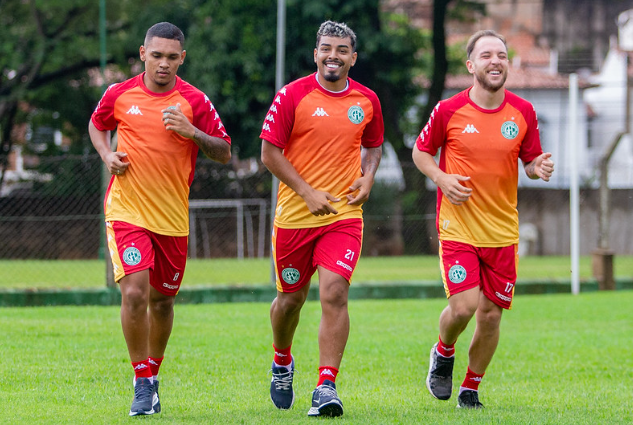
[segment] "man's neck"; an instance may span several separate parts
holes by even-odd
[[[320,76],[318,72],[316,74],[316,79],[319,85],[326,90],[335,93],[340,93],[348,89],[349,83],[347,77],[341,79],[335,82],[322,81]]]
[[[485,89],[475,84],[469,92],[469,98],[478,106],[484,109],[494,110],[501,106],[505,98],[505,88],[503,87],[493,92]]]

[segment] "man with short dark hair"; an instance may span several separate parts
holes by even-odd
[[[280,409],[289,409],[294,403],[293,379],[294,365],[291,347],[302,307],[308,294],[311,276],[318,270],[320,299],[322,311],[319,333],[319,376],[308,416],[339,416],[343,414],[343,405],[338,395],[335,382],[349,333],[348,294],[351,277],[360,255],[362,238],[362,204],[368,199],[381,156],[384,129],[380,103],[374,92],[348,77],[349,70],[356,62],[356,34],[344,24],[328,21],[319,26],[314,57],[318,72],[285,85],[276,96],[265,119],[260,137],[262,141],[262,161],[280,181],[272,244],[277,277],[277,296],[271,307],[270,315],[273,332],[274,355],[270,393],[274,405]]]
[[[530,103],[505,89],[509,61],[505,39],[494,31],[484,30],[473,35],[467,45],[467,69],[473,76],[473,86],[449,99],[439,102],[419,136],[413,149],[413,158],[417,168],[438,186],[436,227],[439,235],[441,273],[449,303],[440,316],[438,342],[431,348],[429,370],[426,383],[431,395],[442,400],[448,400],[452,393],[452,374],[456,341],[474,315],[476,319],[476,326],[469,350],[469,363],[466,376],[459,390],[458,407],[476,409],[484,407],[478,396],[478,387],[498,345],[502,311],[511,307],[517,274],[517,248],[519,239],[517,203],[518,159],[522,159],[527,177],[549,181],[554,169],[551,154],[542,152],[536,112]],[[439,167],[433,158],[441,148]]]
[[[89,124],[89,131],[92,142],[112,176],[104,201],[107,238],[116,280],[122,289],[121,322],[131,362],[134,369],[134,397],[129,416],[148,415],[161,411],[157,376],[172,329],[174,300],[182,282],[187,256],[187,244],[189,231],[188,198],[199,150],[212,159],[225,164],[231,159],[230,140],[215,108],[206,95],[176,75],[185,58],[184,35],[178,27],[162,21],[150,28],[139,51],[141,60],[145,63],[145,72],[124,82],[110,86],[95,109]],[[119,133],[117,150],[112,152],[106,132],[115,129]]]

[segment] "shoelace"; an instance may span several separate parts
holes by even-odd
[[[137,400],[141,400],[147,398],[153,399],[153,385],[149,384],[150,385],[140,385],[140,384],[135,386],[135,397]]]
[[[293,381],[292,376],[293,378],[293,372],[289,371],[284,373],[273,373],[274,382],[276,390],[281,391],[289,391]]]
[[[438,356],[436,360],[436,364],[434,370],[432,370],[432,374],[437,378],[442,378],[444,379],[452,377],[453,362],[451,360],[443,358]]]
[[[321,397],[326,396],[324,397],[334,398],[338,398],[337,394],[336,389],[333,388],[327,385],[322,385],[318,387]]]

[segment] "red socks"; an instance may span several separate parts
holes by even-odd
[[[289,366],[292,362],[291,349],[291,345],[284,349],[280,349],[276,348],[273,343],[273,347],[275,352],[274,359],[274,363],[279,366]]]
[[[440,336],[438,339],[439,341],[436,348],[438,354],[444,357],[450,357],[454,356],[455,352],[455,343],[448,345],[443,342],[442,341]]]
[[[319,381],[318,379],[317,387],[321,385],[322,385],[325,380],[328,380],[334,383],[339,370],[336,368],[328,366],[321,366],[323,367],[319,367]]]
[[[466,376],[462,384],[460,389],[467,389],[471,390],[478,391],[478,387],[481,382],[483,377],[485,373],[483,374],[477,374],[468,367]]]
[[[142,378],[152,378],[152,371],[150,365],[149,360],[145,360],[138,362],[131,362],[134,369],[135,375],[135,379]]]
[[[164,356],[160,358],[154,358],[150,356],[149,359],[148,359],[152,375],[155,377],[158,375],[161,364],[164,358]]]

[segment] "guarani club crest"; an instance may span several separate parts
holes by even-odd
[[[364,112],[363,110],[360,106],[356,105],[352,105],[348,110],[348,117],[350,121],[354,124],[361,124],[364,119]]]
[[[466,279],[467,273],[464,267],[460,265],[453,265],[449,270],[448,276],[450,281],[457,284],[461,283]]]
[[[282,271],[282,278],[287,284],[292,285],[298,282],[300,278],[300,273],[297,269],[290,267],[286,268]]]
[[[123,261],[128,265],[133,266],[139,264],[141,261],[141,254],[140,252],[137,248],[133,247],[128,247],[123,253]]]
[[[517,136],[519,132],[519,128],[517,124],[515,122],[511,121],[507,121],[502,124],[501,131],[502,135],[507,139],[511,140],[517,137]]]

